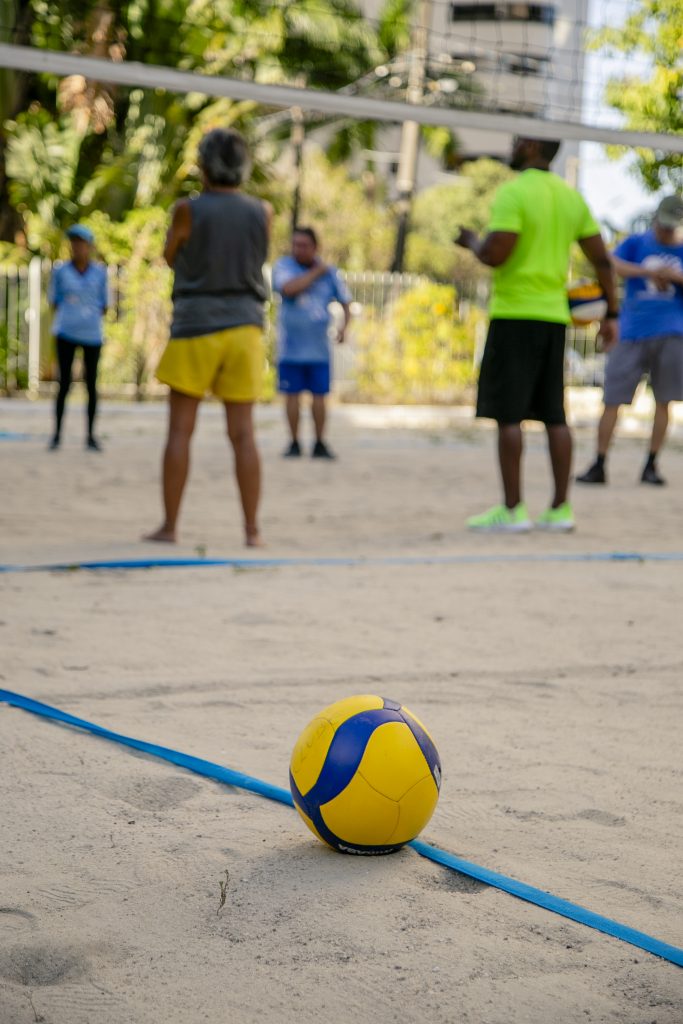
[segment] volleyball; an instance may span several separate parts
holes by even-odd
[[[587,325],[603,319],[607,311],[607,303],[599,283],[587,280],[581,280],[569,285],[567,291],[570,313],[573,324],[578,326]]]
[[[441,781],[441,764],[435,745],[423,724],[406,708],[396,702],[372,695],[358,695],[341,700],[322,710],[305,728],[295,744],[290,763],[290,787],[296,808],[309,829],[321,840],[340,852],[364,855],[375,855],[395,852],[418,835],[430,819],[437,803]]]

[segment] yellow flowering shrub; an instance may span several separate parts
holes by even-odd
[[[446,403],[461,400],[469,395],[476,379],[475,350],[485,328],[485,313],[470,306],[461,317],[455,289],[451,286],[426,282],[406,292],[385,308],[384,314],[366,307],[355,330],[357,352],[355,397],[359,400],[416,404]]]

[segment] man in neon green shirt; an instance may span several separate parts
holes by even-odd
[[[521,492],[522,420],[538,419],[546,426],[554,483],[554,495],[550,506],[535,523],[540,529],[566,531],[574,528],[573,510],[567,499],[572,453],[572,438],[565,418],[563,388],[565,329],[570,319],[566,291],[566,284],[571,246],[577,241],[593,266],[608,303],[607,315],[599,331],[607,346],[616,340],[618,311],[614,271],[599,229],[581,195],[549,169],[560,146],[557,142],[518,138],[514,140],[510,167],[521,172],[516,178],[500,187],[494,199],[488,234],[481,240],[470,230],[462,229],[455,243],[471,250],[482,263],[494,268],[489,330],[480,372],[476,415],[498,421],[498,449],[504,496],[504,503],[468,520],[468,527],[475,530],[525,532],[533,528]]]

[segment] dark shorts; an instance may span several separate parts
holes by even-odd
[[[564,407],[564,369],[565,325],[540,320],[491,320],[480,370],[476,416],[494,419],[503,424],[519,423],[525,419],[538,420],[548,425],[560,425],[566,422]]]
[[[306,391],[310,392],[314,395],[326,395],[330,390],[330,364],[326,362],[300,362],[281,361],[278,367],[278,385],[280,393],[291,394],[296,394]]]
[[[606,405],[631,404],[638,385],[643,377],[647,375],[657,402],[664,403],[683,400],[683,336],[678,335],[633,341],[622,340],[608,353],[605,374],[604,401]]]

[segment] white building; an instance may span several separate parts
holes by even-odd
[[[587,0],[542,0],[533,4],[514,0],[440,0],[432,4],[429,44],[429,79],[438,82],[442,71],[444,84],[455,74],[471,83],[478,96],[473,101],[487,112],[523,114],[527,116],[568,121],[581,120],[584,69],[583,38],[587,21]],[[506,159],[510,153],[511,136],[487,130],[466,130],[458,131],[460,159],[468,160],[483,156]],[[417,189],[448,179],[443,169],[423,151],[420,156],[417,178]],[[400,128],[391,127],[382,132],[379,161],[392,171],[399,150]],[[564,143],[554,170],[575,180],[578,143]],[[377,18],[383,0],[360,0],[367,18]],[[450,93],[451,101],[457,100],[457,92]]]

